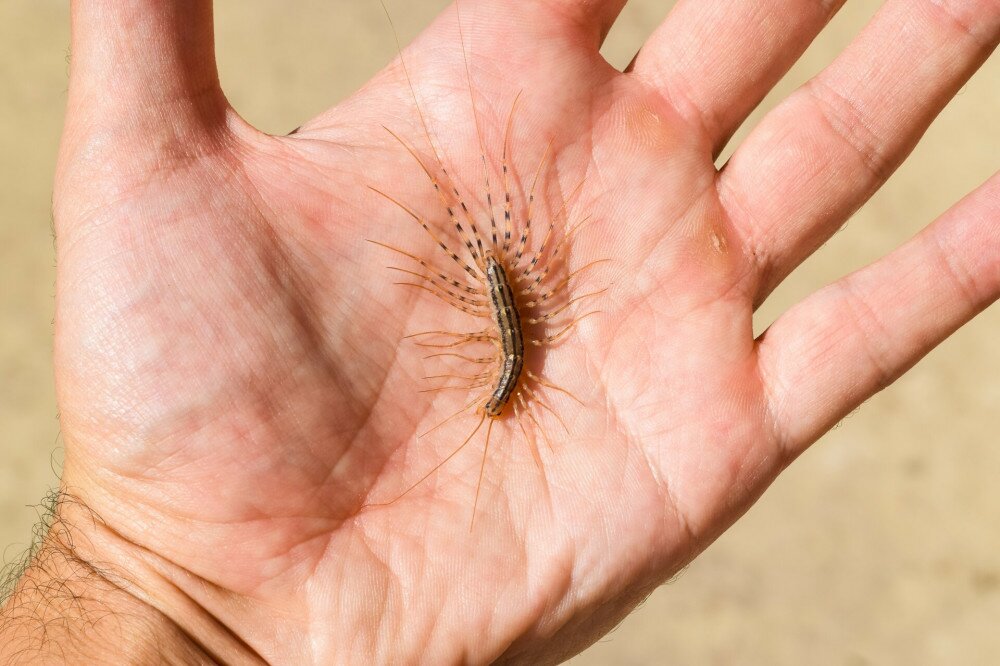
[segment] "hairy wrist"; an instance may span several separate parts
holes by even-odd
[[[97,533],[106,529],[77,501],[60,494],[43,529],[45,534],[29,555],[24,569],[0,608],[0,664],[69,663],[215,663],[213,655],[183,628],[146,599],[134,568],[130,571],[126,549],[114,548],[107,558],[101,557],[100,546],[107,538]]]

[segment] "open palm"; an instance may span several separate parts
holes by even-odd
[[[445,215],[428,179],[384,125],[430,154],[410,89],[398,60],[351,99],[284,137],[265,136],[243,123],[224,101],[215,73],[209,1],[75,3],[70,105],[55,198],[59,264],[56,350],[60,409],[67,450],[65,483],[109,528],[93,541],[105,559],[121,558],[129,584],[212,653],[295,663],[556,659],[584,648],[735,520],[790,460],[840,418],[890,381],[1000,294],[1000,180],[994,178],[894,254],[808,298],[755,340],[751,312],[790,271],[830,236],[895,168],[942,106],[993,49],[1000,33],[1000,4],[891,0],[839,60],[768,116],[721,171],[712,162],[725,141],[825,23],[838,2],[690,0],[679,4],[624,74],[606,64],[597,49],[625,0],[465,0],[460,6],[470,73],[468,81],[455,8],[447,11],[404,53],[419,105],[463,192],[484,212],[470,81],[489,159],[497,160],[511,102],[522,92],[511,135],[513,171],[527,180],[551,139],[556,157],[543,178],[547,191],[567,197],[570,214],[594,220],[574,241],[568,268],[608,257],[586,280],[607,290],[596,315],[540,359],[547,377],[581,399],[546,393],[569,433],[544,409],[537,416],[551,442],[538,466],[525,439],[509,419],[495,427],[474,529],[468,529],[483,448],[479,439],[403,498],[384,507],[454,450],[476,423],[470,416],[418,437],[470,400],[464,393],[418,394],[428,363],[404,335],[428,328],[471,330],[468,318],[434,299],[398,289],[383,266],[394,260],[368,238],[436,257],[417,224],[367,187],[395,194],[435,220]]]

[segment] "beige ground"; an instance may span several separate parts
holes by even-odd
[[[993,307],[882,395],[872,400],[797,462],[747,516],[673,583],[662,588],[615,632],[576,660],[576,664],[986,664],[1000,659],[1000,379],[1000,308]],[[0,5],[0,459],[0,547],[9,543],[8,560],[22,549],[36,516],[30,508],[56,480],[50,461],[60,458],[49,354],[54,274],[49,212],[51,177],[65,97],[68,29],[65,3],[54,0],[4,0]],[[222,81],[236,108],[265,131],[286,132],[354,88],[392,56],[392,39],[375,0],[227,0],[216,3]],[[895,247],[999,167],[1000,59],[994,57],[935,124],[910,161],[854,220],[772,298],[760,315],[760,327],[811,290]],[[859,29],[878,5],[872,0],[853,0],[779,88],[784,93],[824,66]],[[633,0],[605,49],[614,63],[623,64],[672,3],[661,0]],[[444,4],[441,0],[396,1],[392,10],[404,40]]]

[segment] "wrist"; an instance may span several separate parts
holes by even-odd
[[[77,501],[60,494],[49,520],[45,535],[30,555],[27,565],[0,609],[0,663],[37,663],[52,660],[64,663],[213,663],[212,640],[191,633],[149,592],[157,589],[155,578],[139,549],[118,536]],[[217,653],[228,661],[231,656],[225,652]]]

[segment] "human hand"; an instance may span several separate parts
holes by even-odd
[[[571,265],[606,256],[614,261],[596,277],[612,285],[597,316],[544,358],[546,374],[584,401],[550,397],[571,432],[542,417],[554,446],[539,470],[514,428],[498,428],[474,531],[467,529],[480,458],[472,447],[390,507],[363,507],[398,495],[452,451],[469,426],[458,421],[431,438],[415,438],[463,404],[463,397],[418,395],[419,353],[400,338],[432,320],[459,325],[461,314],[390,286],[383,252],[362,242],[420,230],[365,187],[374,184],[432,212],[439,208],[429,182],[381,124],[419,143],[422,132],[401,67],[392,66],[354,97],[287,137],[265,137],[238,119],[221,96],[214,67],[208,2],[75,3],[70,103],[55,202],[59,258],[56,358],[66,458],[63,486],[101,521],[70,520],[74,558],[101,565],[161,623],[179,627],[211,654],[291,662],[552,659],[576,652],[609,628],[653,587],[678,570],[737,518],[791,459],[858,403],[889,382],[1000,293],[1000,181],[993,179],[898,252],[805,300],[755,341],[751,327],[752,309],[891,174],[937,112],[997,43],[1000,8],[995,2],[916,3],[892,0],[838,62],[767,117],[719,173],[712,160],[733,131],[824,23],[832,9],[796,0],[731,7],[715,0],[681,2],[625,75],[608,67],[596,50],[622,3],[563,0],[518,4],[483,1],[461,4],[471,70],[485,135],[496,147],[513,97],[523,89],[512,144],[518,173],[528,173],[551,137],[557,150],[556,179],[564,190],[587,178],[571,209],[595,219],[574,245]],[[473,186],[478,152],[455,13],[450,9],[405,53],[429,126]]]

